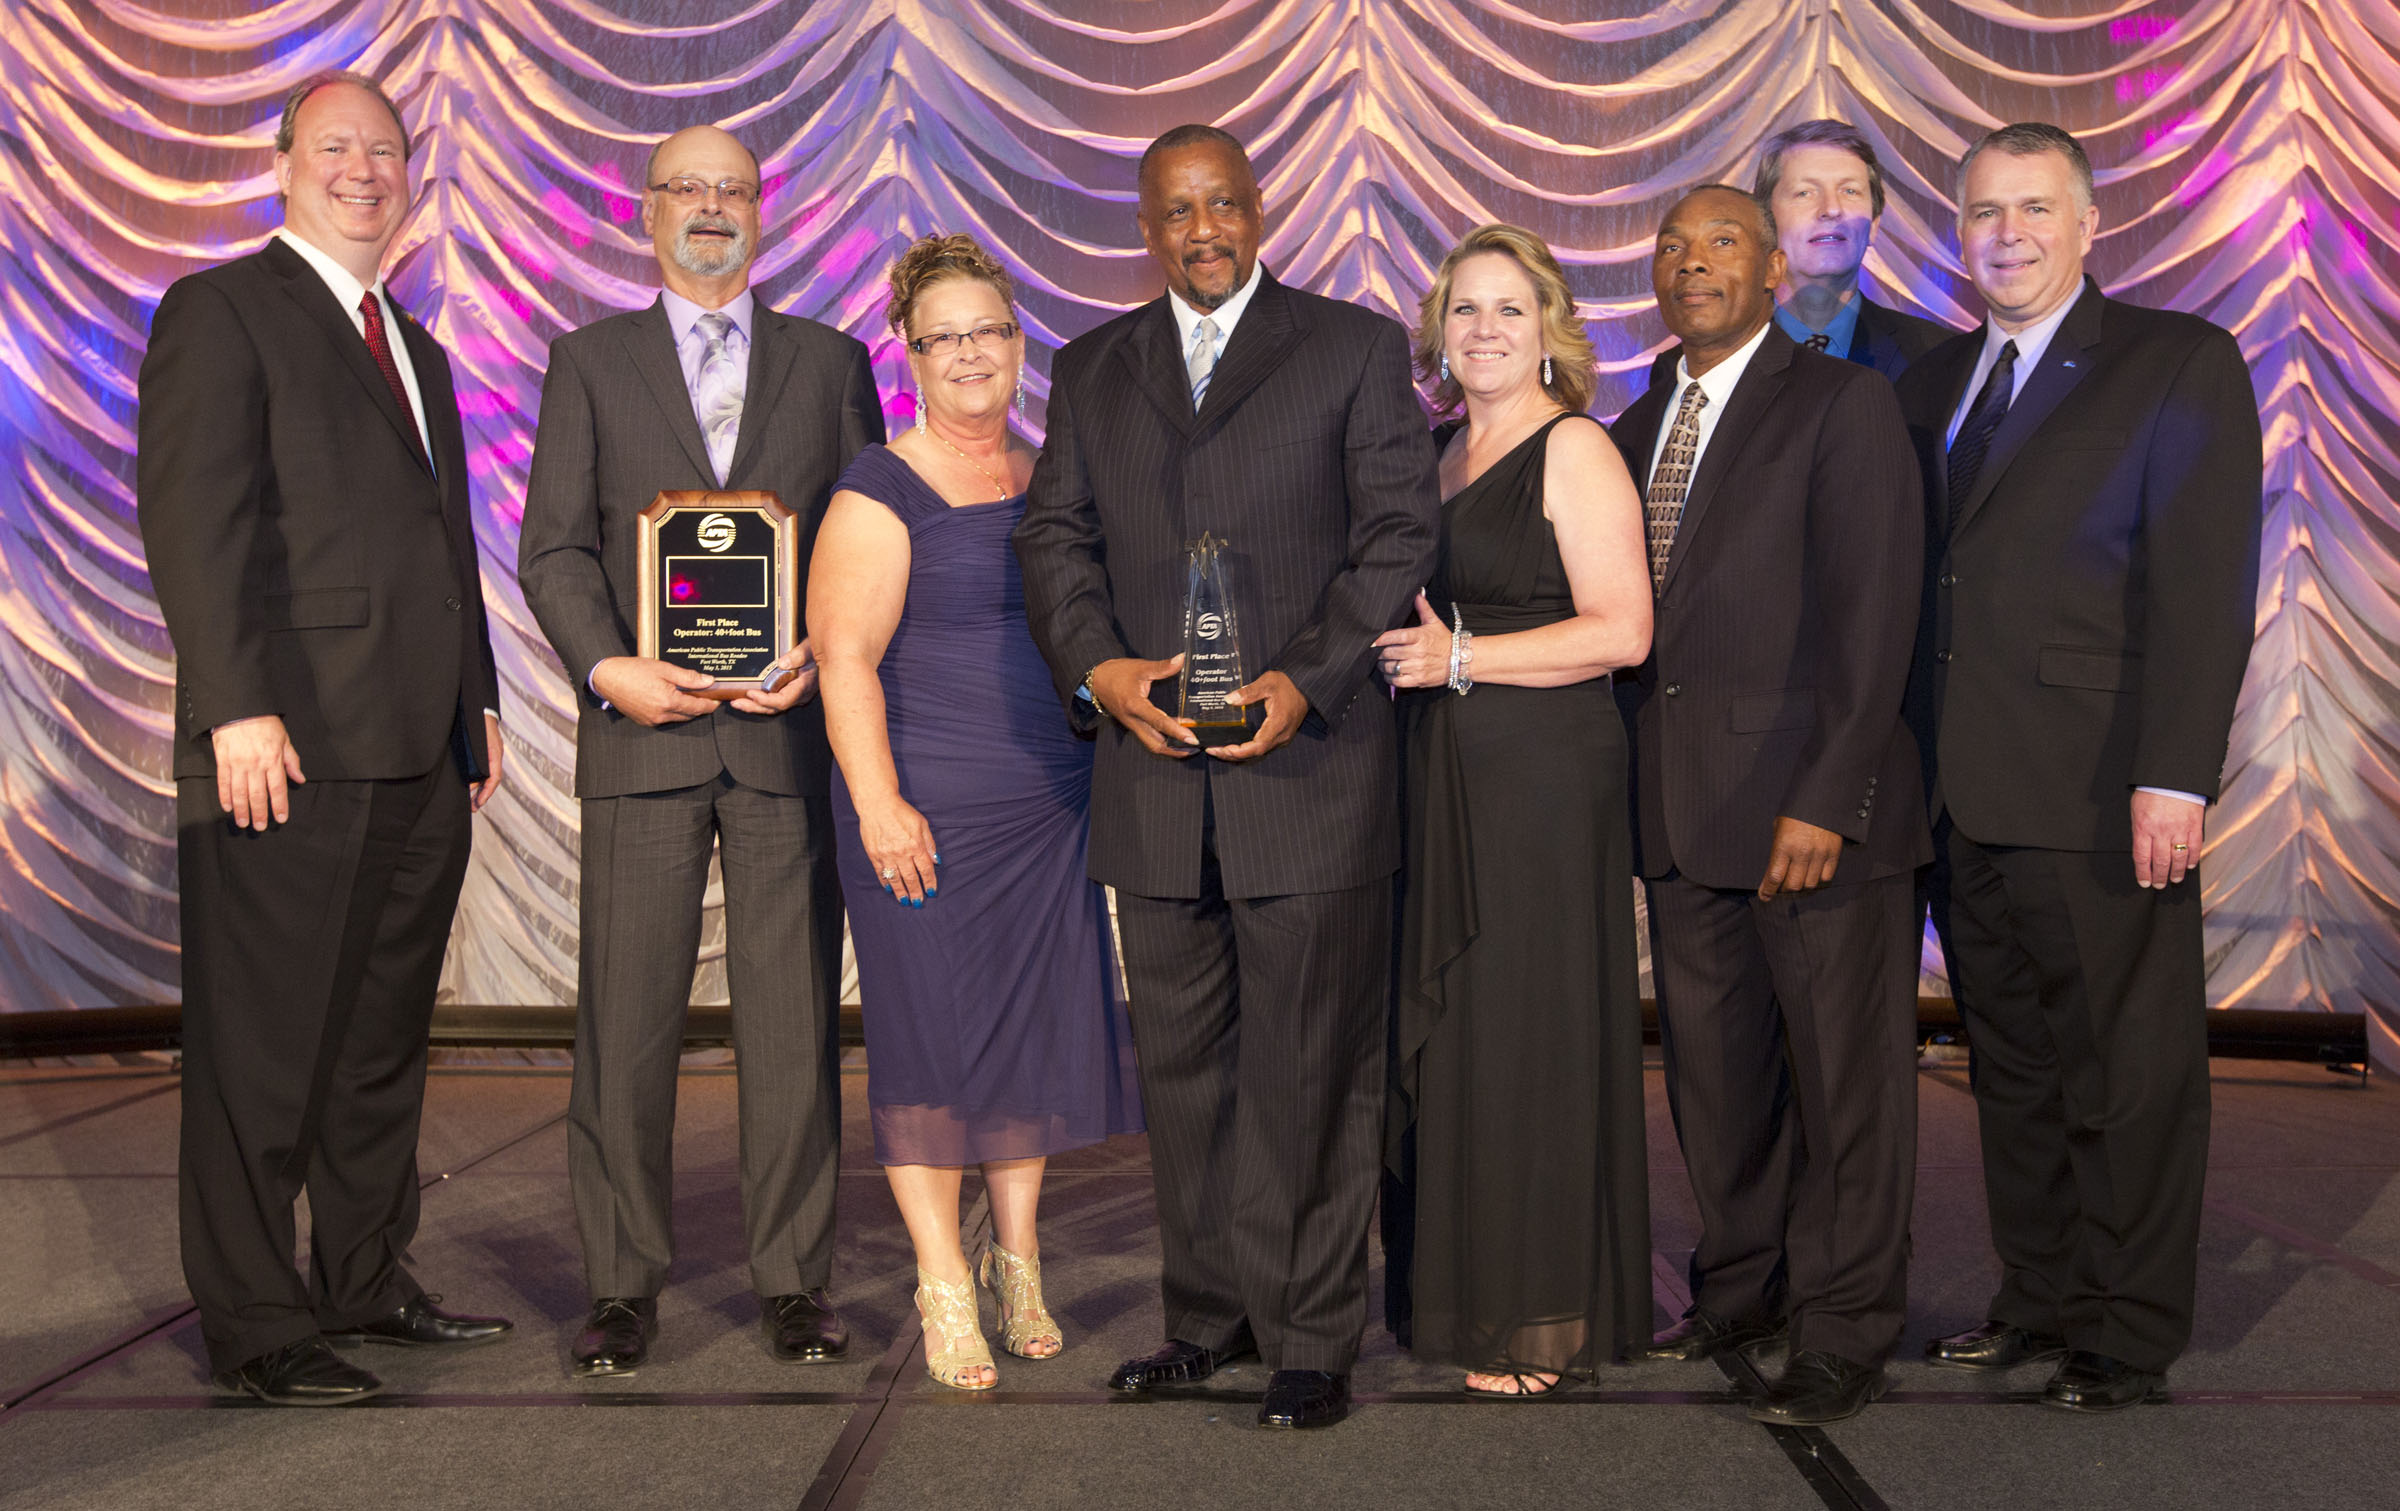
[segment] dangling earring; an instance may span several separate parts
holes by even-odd
[[[915,428],[921,432],[927,431],[928,427],[926,396],[922,384],[920,384],[916,406]]]
[[[1450,365],[1445,351],[1441,356],[1439,367],[1439,381],[1447,383],[1450,378]]]
[[[1552,384],[1552,364],[1550,356],[1545,354],[1542,363],[1542,384],[1546,388]]]
[[[1014,405],[1020,420],[1024,419],[1026,411],[1026,386],[1021,375],[1014,394]]]

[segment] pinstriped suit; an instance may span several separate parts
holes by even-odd
[[[1265,269],[1195,414],[1174,321],[1163,297],[1067,345],[1057,361],[1045,446],[1015,541],[1026,583],[1029,618],[1072,717],[1090,718],[1074,691],[1096,662],[1124,656],[1163,658],[1182,649],[1185,542],[1208,530],[1224,538],[1248,678],[1281,669],[1308,698],[1311,711],[1289,744],[1247,765],[1153,757],[1111,720],[1099,724],[1092,806],[1091,874],[1117,888],[1160,1204],[1167,1334],[1216,1350],[1253,1335],[1269,1368],[1348,1371],[1365,1321],[1365,1231],[1376,1190],[1392,876],[1398,861],[1395,719],[1370,670],[1372,639],[1398,621],[1432,566],[1439,509],[1433,450],[1408,378],[1406,335],[1390,319],[1277,284]]]
[[[570,1172],[593,1296],[655,1296],[671,1261],[670,1178],[675,1079],[712,840],[721,853],[740,1098],[743,1205],[755,1288],[766,1297],[816,1288],[828,1281],[839,1117],[836,1043],[841,902],[834,875],[822,710],[812,701],[774,717],[719,710],[678,724],[644,728],[588,693],[595,663],[635,652],[637,514],[662,490],[717,487],[662,302],[563,335],[552,346],[521,534],[520,577],[526,599],[581,696],[576,790],[582,801],[580,985],[575,1077],[570,1109]],[[725,488],[774,490],[800,517],[804,563],[833,485],[852,456],[884,432],[865,347],[828,327],[771,311],[756,305],[743,412]]]
[[[1904,1322],[1907,1236],[1915,1154],[1913,870],[1930,855],[1915,746],[1900,717],[1921,562],[1921,503],[1906,432],[1889,382],[1860,366],[1803,349],[1770,324],[1699,461],[1658,595],[1652,656],[1617,686],[1632,736],[1637,870],[1646,878],[1669,1096],[1704,1228],[1692,1261],[1694,1307],[1724,1322],[1780,1316],[1788,1300],[1794,1347],[1880,1365]],[[1836,875],[1823,889],[1758,900],[1778,815],[1834,831],[1844,840]],[[1646,490],[1654,441],[1678,398],[1673,370],[1622,414],[1611,433]]]

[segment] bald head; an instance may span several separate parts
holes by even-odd
[[[712,125],[699,125],[678,130],[656,146],[647,160],[643,180],[644,187],[665,181],[662,175],[678,171],[670,165],[685,149],[698,148],[732,149],[748,161],[750,178],[754,183],[761,178],[760,165],[754,154],[731,133]]]

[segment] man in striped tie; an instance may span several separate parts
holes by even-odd
[[[384,287],[381,265],[410,208],[409,133],[373,79],[329,72],[306,79],[288,95],[273,158],[286,222],[259,252],[177,281],[158,305],[140,378],[137,504],[152,582],[177,655],[174,743],[183,957],[182,1256],[218,1383],[278,1405],[346,1404],[377,1393],[380,1381],[332,1352],[331,1342],[460,1347],[502,1338],[509,1323],[442,1311],[401,1263],[418,1223],[416,1149],[434,992],[471,848],[471,816],[499,787],[498,691],[479,583],[462,428],[446,354]],[[305,1190],[311,1210],[310,1271],[295,1272],[295,1201]]]
[[[1900,717],[1922,562],[1920,489],[1892,387],[1867,368],[1800,347],[1771,318],[1785,264],[1766,203],[1734,188],[1695,189],[1670,210],[1654,244],[1653,285],[1664,321],[1681,344],[1611,431],[1646,494],[1656,614],[1652,657],[1618,685],[1631,731],[1636,863],[1645,880],[1668,1093],[1703,1226],[1691,1264],[1692,1310],[1654,1341],[1653,1357],[1697,1360],[1789,1335],[1789,1361],[1753,1415],[1789,1426],[1839,1421],[1874,1400],[1904,1319],[1908,1223],[1915,1159],[1913,870],[1930,854],[1914,747]]]
[[[799,516],[803,561],[841,469],[885,432],[864,346],[823,324],[774,311],[749,286],[762,235],[762,170],[743,143],[712,125],[670,135],[644,165],[642,212],[664,286],[654,303],[593,322],[553,342],[527,490],[518,564],[526,601],[561,660],[578,702],[575,790],[581,802],[579,1004],[567,1158],[592,1303],[569,1365],[577,1377],[628,1376],[646,1364],[673,1251],[672,1152],[677,1062],[694,976],[712,849],[722,862],[726,973],[740,1073],[741,1184],[749,1266],[770,1357],[800,1365],[842,1355],[848,1332],[828,1299],[839,1117],[837,1023],[842,913],[833,864],[826,736],[805,640],[782,660],[789,679],[720,703],[706,674],[639,654],[633,626],[644,583],[637,559],[637,516],[662,490],[768,490]]]

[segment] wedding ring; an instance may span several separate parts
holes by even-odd
[[[897,874],[896,867],[890,866],[885,866],[880,873],[883,879],[888,880],[895,878]]]
[[[2185,843],[2175,843],[2170,848],[2175,851],[2187,851],[2189,846]]]

